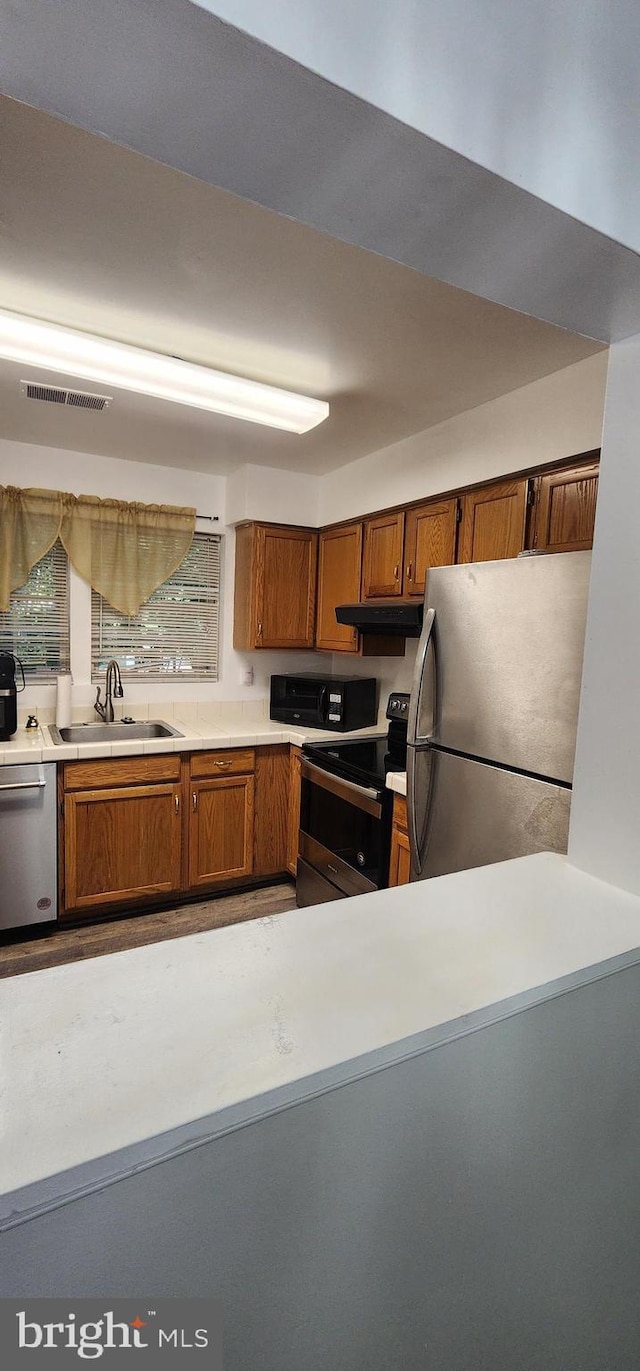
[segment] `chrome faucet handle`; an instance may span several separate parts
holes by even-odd
[[[104,721],[106,714],[106,708],[105,704],[101,703],[101,689],[98,685],[96,692],[96,699],[94,705],[94,709]]]

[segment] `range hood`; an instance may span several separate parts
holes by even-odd
[[[419,637],[422,629],[423,613],[423,601],[406,601],[389,599],[337,606],[335,611],[337,622],[356,628],[366,635],[376,634],[401,637]]]

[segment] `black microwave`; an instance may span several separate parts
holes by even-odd
[[[349,731],[374,726],[377,721],[377,679],[351,676],[332,677],[317,674],[271,675],[270,700],[270,718],[293,725],[340,731]]]

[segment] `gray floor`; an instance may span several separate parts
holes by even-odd
[[[172,938],[209,930],[242,921],[263,917],[295,908],[295,886],[287,882],[177,907],[173,909],[110,920],[102,923],[72,928],[55,928],[49,933],[25,930],[25,937],[14,934],[6,935],[4,943],[0,948],[0,978],[21,974],[64,963],[102,955]]]

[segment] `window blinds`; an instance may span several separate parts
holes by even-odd
[[[47,553],[33,566],[25,583],[11,593],[9,610],[0,613],[0,651],[10,651],[23,662],[27,683],[45,682],[58,673],[68,671],[70,666],[69,625],[68,558],[60,542],[56,541]]]
[[[122,673],[173,679],[181,675],[189,679],[218,680],[221,561],[221,536],[196,534],[186,556],[175,573],[156,590],[135,616],[127,616],[115,610],[96,592],[92,590],[92,673],[94,678],[102,676],[109,660],[116,659]]]

